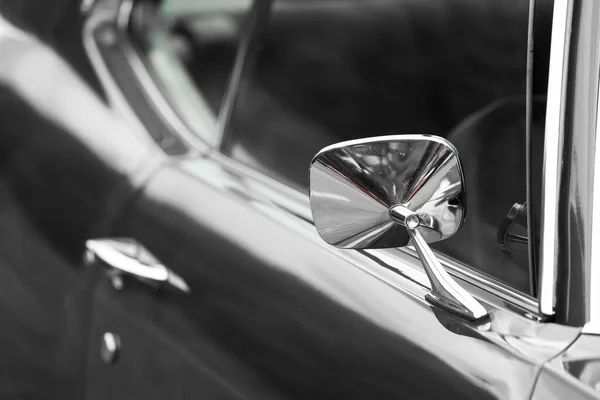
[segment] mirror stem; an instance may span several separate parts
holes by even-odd
[[[431,292],[425,296],[431,302],[449,311],[471,320],[476,320],[488,316],[487,311],[479,302],[457,283],[445,270],[417,228],[420,224],[419,216],[403,206],[397,205],[390,208],[390,215],[393,220],[405,227],[412,240],[431,285]]]

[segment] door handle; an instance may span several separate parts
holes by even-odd
[[[84,259],[86,265],[102,264],[107,267],[107,273],[116,289],[121,289],[123,285],[123,276],[129,276],[146,283],[160,286],[167,285],[185,293],[189,293],[190,289],[184,279],[170,270],[155,257],[140,243],[136,240],[128,238],[104,238],[87,240],[85,244],[86,248]]]

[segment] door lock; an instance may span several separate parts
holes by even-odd
[[[110,365],[115,364],[118,360],[119,355],[121,347],[121,341],[119,336],[110,332],[105,332],[102,337],[100,352],[100,356],[103,362]]]

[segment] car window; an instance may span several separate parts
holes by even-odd
[[[495,278],[523,292],[535,296],[535,271],[530,261],[528,223],[540,192],[546,72],[538,74],[543,78],[527,85],[530,0],[385,0],[273,0],[266,14],[259,18],[250,11],[251,1],[195,2],[191,12],[184,1],[163,1],[161,11],[169,22],[167,32],[179,54],[174,54],[190,76],[191,85],[214,114],[214,128],[225,137],[221,151],[233,158],[301,190],[308,191],[308,164],[321,148],[340,141],[391,134],[427,133],[443,136],[457,146],[464,169],[467,189],[467,221],[457,236],[432,246],[449,258]],[[547,71],[549,31],[542,29],[537,33],[535,69]],[[550,25],[552,1],[538,1],[536,16]],[[252,35],[241,45],[243,35]],[[244,31],[253,22],[253,29]]]

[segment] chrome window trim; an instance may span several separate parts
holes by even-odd
[[[542,232],[545,259],[542,260],[542,280],[540,310],[547,318],[552,317],[554,322],[574,326],[598,326],[598,320],[591,312],[592,301],[597,306],[597,297],[591,298],[592,285],[597,286],[597,258],[594,240],[598,235],[594,212],[597,208],[595,165],[597,158],[598,103],[598,90],[600,83],[600,24],[598,20],[600,5],[597,0],[556,0],[555,23],[554,27],[551,60],[551,69],[546,128],[546,144],[554,142],[555,153],[546,153],[555,163],[555,176],[546,176],[550,185],[544,189],[554,201],[545,210],[553,214],[543,216],[543,222],[548,221]]]
[[[112,77],[107,66],[104,62],[97,44],[93,36],[93,32],[97,26],[106,21],[112,19],[111,9],[102,9],[100,10],[94,10],[89,19],[84,23],[82,36],[84,48],[97,75],[102,84],[111,107],[119,112],[119,113],[128,123],[133,125],[134,131],[141,132],[145,130],[140,120],[127,101],[123,93]],[[91,4],[96,6],[99,2],[95,2]]]
[[[584,333],[600,335],[600,128],[598,123],[600,115],[600,87],[597,91],[596,125],[594,134],[595,138],[593,168],[592,218],[590,268],[589,285],[587,289],[589,292],[589,319],[583,329]]]
[[[207,156],[215,162],[244,175],[261,184],[268,201],[273,203],[312,225],[312,217],[307,194],[266,175],[259,171],[215,151],[191,132],[166,100],[148,72],[143,62],[131,43],[127,42],[125,48],[132,67],[144,78],[140,81],[143,87],[150,90],[154,103],[162,118],[175,127],[183,127],[183,139],[195,150],[196,155]],[[536,299],[474,269],[437,253],[442,264],[452,276],[460,281],[479,298],[498,307],[515,312],[529,319],[541,320],[540,307]],[[93,64],[108,93],[111,105],[144,130],[139,119],[127,102],[126,98],[112,77],[99,51],[93,36],[94,29],[103,23],[121,21],[131,12],[131,6],[135,0],[124,0],[116,15],[104,12],[96,14],[92,12],[90,17],[84,26],[84,43]],[[407,276],[411,277],[423,287],[429,287],[429,282],[413,247],[394,249],[368,251],[382,263],[397,270],[393,272],[385,268],[376,271],[369,267],[367,272],[397,287],[404,287],[403,282]],[[129,19],[125,25],[117,28],[125,33]],[[314,228],[314,240],[321,240]]]
[[[529,288],[530,292],[533,296],[537,296],[538,290],[538,278],[539,280],[536,244],[535,219],[533,200],[532,151],[532,117],[534,96],[533,94],[534,46],[534,26],[535,20],[536,0],[530,0],[529,5],[528,31],[526,67],[526,121],[525,125],[526,141],[526,198],[529,205],[526,209],[527,227],[526,226],[527,237],[529,272]]]
[[[567,88],[568,72],[569,45],[571,37],[571,29],[573,6],[573,0],[555,0],[554,5],[552,27],[550,61],[545,127],[543,171],[541,237],[539,264],[540,268],[539,285],[539,312],[541,316],[548,319],[553,317],[555,313],[559,239],[558,229],[560,188],[562,181],[565,112],[564,103]]]
[[[111,24],[117,30],[126,36],[129,22],[129,18],[133,8],[134,0],[124,0],[119,3],[109,3],[107,8],[102,8],[98,10],[91,10],[90,16],[85,22],[83,28],[83,43],[92,64],[106,92],[111,107],[121,113],[126,120],[134,125],[136,129],[146,130],[138,117],[129,104],[125,95],[112,76],[100,51],[99,46],[94,36],[94,31],[104,24]],[[163,121],[180,134],[180,138],[185,142],[192,151],[204,155],[208,154],[212,148],[188,128],[168,102],[162,95],[161,91],[154,82],[139,56],[129,41],[121,41],[119,44],[130,66],[134,70],[139,82]],[[102,7],[104,3],[98,0],[94,5]]]

